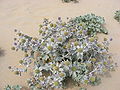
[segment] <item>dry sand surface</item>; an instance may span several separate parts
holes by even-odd
[[[118,63],[118,68],[117,66],[116,71],[111,73],[111,77],[104,77],[101,84],[99,86],[91,87],[93,86],[88,86],[88,90],[120,90],[120,59],[120,24],[116,21],[113,19],[114,13],[115,11],[120,9],[120,0],[80,0],[79,3],[73,4],[75,3],[62,3],[61,0],[0,0],[0,46],[4,51],[4,55],[0,56],[0,90],[4,90],[3,87],[8,84],[12,85],[19,84],[23,86],[26,86],[26,79],[30,77],[30,74],[22,74],[22,77],[18,76],[16,76],[11,72],[8,69],[8,65],[17,66],[18,62],[23,56],[22,52],[17,52],[17,53],[11,50],[11,48],[13,41],[14,35],[15,37],[14,29],[17,29],[29,35],[34,36],[38,35],[37,30],[38,30],[38,26],[43,20],[43,18],[49,18],[52,20],[56,20],[58,16],[60,16],[65,20],[66,17],[73,17],[86,14],[89,13],[94,13],[101,16],[105,17],[106,23],[106,27],[109,31],[109,35],[105,36],[106,35],[99,35],[101,39],[103,36],[111,38],[112,36],[113,40],[110,45],[110,52],[111,54],[112,52],[114,61]],[[67,90],[79,90],[79,87],[74,87],[70,86]]]

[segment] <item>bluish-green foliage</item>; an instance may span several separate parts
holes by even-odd
[[[120,21],[120,10],[116,11],[115,14],[114,19],[118,21],[119,23]]]
[[[5,86],[4,90],[22,90],[22,87],[19,85],[14,85],[12,86],[9,85]]]
[[[97,16],[94,14],[86,14],[88,15],[81,16],[74,18],[73,18],[72,22],[77,23],[79,23],[84,26],[84,29],[87,30],[88,35],[94,35],[98,33],[101,33],[108,34],[108,32],[104,26],[105,22],[104,18],[99,16]]]

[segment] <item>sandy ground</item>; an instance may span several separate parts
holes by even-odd
[[[119,61],[120,55],[120,24],[113,19],[114,14],[114,10],[115,11],[120,9],[120,0],[81,0],[76,4],[72,3],[68,3],[66,4],[61,2],[61,0],[0,0],[0,46],[4,51],[3,55],[0,58],[0,90],[3,90],[3,87],[7,84],[16,85],[14,84],[19,84],[23,86],[26,86],[26,79],[30,77],[29,73],[27,74],[23,74],[22,77],[16,76],[11,72],[8,69],[8,65],[17,66],[18,62],[22,57],[23,56],[22,52],[15,52],[10,49],[12,45],[14,36],[14,29],[17,29],[22,31],[27,34],[32,36],[36,36],[37,34],[38,26],[43,20],[43,18],[49,18],[52,20],[56,20],[58,16],[60,16],[64,19],[67,17],[73,17],[86,14],[89,13],[94,13],[101,16],[105,17],[106,23],[106,27],[109,31],[109,36],[101,35],[100,36],[101,39],[103,36],[111,38],[112,36],[113,40],[110,46],[110,51],[113,55],[113,57],[114,61],[118,63],[120,67],[120,59]],[[120,90],[120,68],[119,66],[117,69],[116,67],[116,71],[111,73],[111,77],[107,77],[103,78],[102,82],[103,83],[98,86],[92,87],[93,86],[88,86],[88,90]],[[79,90],[79,87],[72,87],[72,86],[67,89],[69,90]]]

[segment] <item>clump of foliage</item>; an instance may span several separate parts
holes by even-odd
[[[118,21],[119,23],[120,21],[120,10],[116,11],[115,14],[114,19]]]
[[[80,90],[88,90],[85,88],[80,88]]]
[[[4,89],[5,90],[22,90],[22,87],[18,85],[14,85],[14,86],[7,85]]]
[[[88,21],[83,21],[83,18],[79,17],[82,19],[82,25],[80,21],[80,19],[71,20],[67,22],[63,22],[61,18],[59,16],[58,21],[54,23],[48,20],[49,19],[44,19],[43,24],[40,24],[39,34],[40,38],[33,37],[26,35],[21,32],[17,30],[15,30],[16,33],[18,37],[13,40],[15,40],[14,45],[11,50],[17,50],[15,51],[21,50],[25,53],[25,57],[19,61],[20,65],[22,65],[26,67],[24,68],[15,68],[10,66],[9,69],[13,71],[16,75],[21,75],[22,72],[27,72],[27,69],[30,67],[31,63],[34,63],[33,72],[33,76],[27,81],[30,88],[35,89],[59,88],[63,88],[63,83],[66,78],[69,77],[79,84],[84,84],[97,85],[97,83],[99,83],[98,75],[104,75],[105,73],[114,69],[114,65],[111,59],[111,57],[108,51],[109,39],[108,41],[105,37],[103,42],[98,42],[98,38],[96,35],[97,32],[100,32],[101,28],[101,24],[97,25],[100,27],[94,27],[95,31],[92,30],[93,33],[89,33],[92,35],[88,35],[88,28],[90,21],[91,20],[91,23],[94,24],[93,22],[99,23],[104,21],[103,20],[103,19],[99,17],[93,16],[95,15],[90,16],[95,18],[96,19],[89,19],[89,15],[87,15],[85,20],[87,20]]]
[[[62,0],[62,1],[67,3],[72,2],[70,1],[77,3],[75,2],[79,2],[76,0]]]
[[[76,17],[75,19],[71,20],[73,23],[78,23],[84,26],[84,29],[87,30],[88,35],[93,35],[97,33],[101,33],[108,34],[108,32],[104,26],[105,22],[104,18],[99,16],[97,16],[94,14],[87,14],[87,15]]]

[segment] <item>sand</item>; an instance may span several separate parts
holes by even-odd
[[[89,13],[94,13],[101,16],[105,17],[106,23],[106,27],[109,31],[109,35],[99,35],[100,38],[106,37],[110,38],[114,38],[110,45],[110,51],[113,55],[113,60],[118,63],[118,67],[117,67],[115,72],[111,72],[111,77],[105,77],[102,79],[102,83],[98,86],[92,87],[94,86],[88,86],[88,90],[120,90],[120,63],[120,59],[119,61],[120,55],[120,24],[116,21],[113,19],[114,13],[115,11],[120,9],[120,0],[80,0],[79,3],[73,4],[75,3],[62,3],[61,0],[0,0],[0,46],[4,51],[4,55],[0,56],[0,90],[4,90],[3,87],[8,84],[12,85],[19,84],[23,86],[26,86],[26,79],[30,77],[30,74],[22,74],[22,77],[14,75],[13,73],[8,70],[8,66],[10,65],[15,66],[17,67],[18,61],[23,57],[23,53],[19,51],[19,52],[12,51],[11,48],[13,41],[14,35],[15,37],[14,29],[17,29],[29,35],[34,36],[38,35],[37,30],[38,30],[38,26],[43,20],[43,18],[48,18],[52,20],[56,20],[60,15],[65,21],[66,17],[73,17],[86,14]],[[79,90],[79,87],[75,87],[71,86],[66,90]]]

